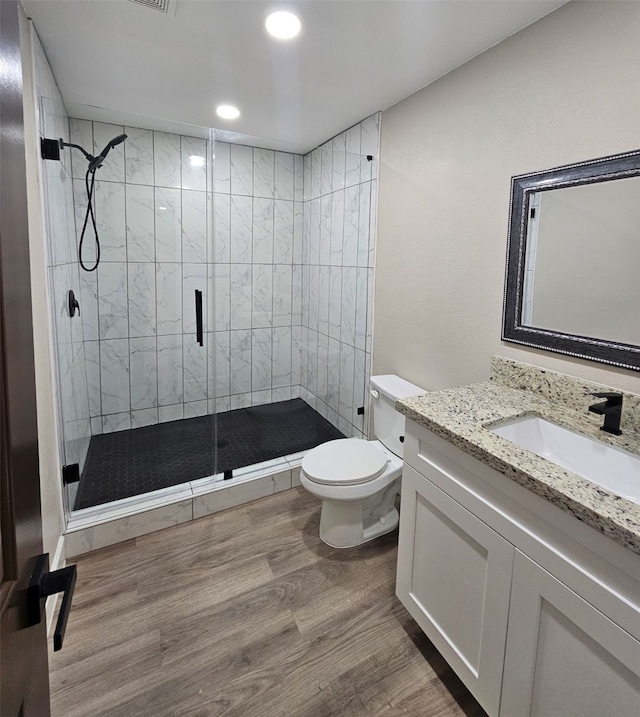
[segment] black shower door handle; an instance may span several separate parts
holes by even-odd
[[[195,302],[196,324],[196,340],[199,345],[203,347],[203,325],[202,302],[202,291],[195,289]]]

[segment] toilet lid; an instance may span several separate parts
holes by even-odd
[[[309,479],[319,483],[331,485],[353,485],[367,482],[377,477],[385,470],[388,461],[385,455],[371,442],[361,439],[338,439],[323,444],[311,450],[302,460],[302,469]]]

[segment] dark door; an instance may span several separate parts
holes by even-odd
[[[4,717],[45,717],[49,716],[48,667],[45,620],[34,626],[28,627],[26,589],[36,559],[42,552],[41,524],[29,262],[22,95],[22,73],[19,38],[18,7],[16,0],[0,0],[0,438],[0,551],[2,560],[0,566],[0,714]]]

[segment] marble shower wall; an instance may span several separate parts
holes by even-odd
[[[303,158],[298,155],[221,142],[215,142],[214,225],[214,262],[215,311],[214,326],[216,408],[218,412],[298,397],[300,388],[300,370],[303,192]]]
[[[83,466],[91,434],[85,362],[85,347],[83,327],[79,317],[70,318],[68,307],[68,291],[73,288],[78,294],[79,276],[75,250],[75,227],[70,152],[61,151],[60,161],[41,160],[42,203],[46,241],[48,291],[52,319],[52,330],[57,351],[55,390],[58,398],[57,406],[61,445],[61,460],[67,464],[78,463]],[[37,35],[33,32],[33,39],[38,133],[40,137],[69,139],[69,120],[57,85]]]
[[[379,141],[379,114],[375,114],[330,140],[304,157],[304,219],[303,232],[300,360],[301,364],[301,397],[348,436],[361,437],[367,433],[369,396],[367,388],[370,374],[373,276],[377,213],[377,188]],[[357,413],[360,407],[365,407],[365,415]]]
[[[113,149],[96,175],[95,207],[101,245],[101,262],[96,272],[79,271],[81,319],[84,334],[91,432],[97,434],[205,414],[213,408],[209,388],[211,367],[208,358],[208,332],[201,348],[195,341],[195,288],[203,292],[203,319],[207,333],[208,289],[212,273],[211,252],[207,239],[207,214],[210,197],[207,192],[207,139],[81,120],[70,119],[71,141],[97,155],[111,138],[125,132],[128,140]],[[77,239],[79,239],[86,208],[85,172],[87,164],[80,152],[71,153]],[[92,265],[95,258],[93,235],[89,229],[83,249],[84,264]]]

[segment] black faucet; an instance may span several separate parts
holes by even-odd
[[[599,429],[615,435],[621,435],[620,425],[621,417],[623,395],[620,393],[605,393],[592,393],[591,395],[598,398],[606,398],[604,402],[591,405],[588,410],[599,415],[604,415],[604,425]]]

